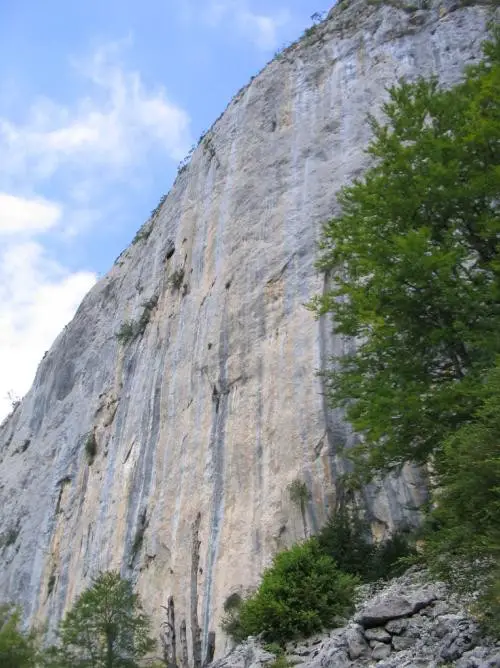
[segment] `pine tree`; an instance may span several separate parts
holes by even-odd
[[[36,655],[35,641],[35,637],[33,633],[24,634],[20,629],[21,614],[19,608],[9,604],[0,606],[0,666],[3,668],[34,668]]]
[[[47,664],[57,666],[70,666],[74,668],[137,668],[139,660],[152,651],[155,643],[149,635],[150,629],[150,621],[143,611],[138,595],[134,593],[130,582],[121,578],[117,572],[104,572],[79,597],[60,625],[59,634],[59,645],[48,652],[51,659]]]

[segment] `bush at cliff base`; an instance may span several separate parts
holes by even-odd
[[[10,604],[0,605],[0,666],[3,668],[34,668],[36,663],[35,634],[31,632],[26,634],[20,630],[21,622],[21,611],[15,606]]]
[[[495,367],[487,376],[478,392],[483,402],[470,423],[462,427],[446,441],[443,452],[436,462],[436,489],[434,497],[437,505],[431,515],[433,525],[427,535],[426,556],[432,570],[439,576],[451,582],[457,591],[475,598],[472,607],[489,632],[500,637],[500,357]]]
[[[344,572],[359,576],[363,582],[371,582],[401,575],[416,556],[416,551],[412,543],[414,538],[410,532],[400,531],[395,533],[387,539],[377,544],[373,542],[369,523],[363,520],[354,507],[350,511],[344,506],[331,515],[328,521],[318,534],[318,540],[323,553],[334,559],[338,567]]]
[[[359,583],[359,579],[338,569],[334,560],[323,553],[316,539],[313,538],[276,555],[271,567],[265,571],[259,589],[240,605],[238,616],[232,615],[226,618],[223,628],[237,641],[250,635],[262,634],[262,638],[269,642],[283,643],[297,637],[304,637],[334,626],[336,617],[347,613],[352,606],[355,588]]]

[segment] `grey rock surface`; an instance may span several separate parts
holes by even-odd
[[[214,668],[259,668],[273,662],[276,657],[262,648],[254,639],[250,637],[243,643],[239,645],[226,657],[212,664]]]
[[[358,624],[350,624],[345,630],[344,638],[347,644],[347,649],[348,655],[351,660],[357,659],[364,654],[369,654],[369,646],[364,636],[362,627]]]
[[[374,628],[369,628],[364,631],[364,636],[367,640],[371,642],[371,641],[387,643],[391,641],[391,635],[385,628],[381,627]]]
[[[360,609],[354,620],[366,628],[378,627],[392,620],[396,620],[401,617],[407,617],[430,605],[434,601],[440,597],[440,585],[431,585],[410,587],[402,593],[400,589],[394,589],[388,588]]]
[[[30,622],[54,624],[99,570],[114,568],[133,579],[158,629],[168,596],[173,595],[178,622],[199,619],[204,656],[210,631],[217,631],[217,656],[227,647],[218,625],[227,596],[254,587],[275,552],[320,527],[335,503],[338,477],[345,465],[339,450],[354,440],[340,413],[327,410],[320,378],[313,373],[348,344],[331,333],[331,322],[314,320],[303,304],[325,285],[313,266],[321,223],[336,211],[336,191],[367,168],[368,112],[378,113],[389,86],[402,77],[436,74],[445,86],[458,81],[464,66],[477,60],[493,9],[487,4],[429,0],[424,10],[406,2],[373,3],[362,0],[343,0],[315,30],[268,65],[230,104],[205,137],[158,210],[104,278],[94,287],[40,364],[32,389],[0,429],[0,598],[21,603]],[[420,473],[407,465],[401,476],[364,489],[363,496],[375,538],[381,538],[396,525],[417,523],[426,488]],[[300,511],[291,503],[287,488],[299,476],[312,492],[303,523]],[[191,565],[192,526],[199,513],[200,568]],[[328,661],[347,662],[344,649],[332,649]],[[189,609],[195,600],[197,616]]]

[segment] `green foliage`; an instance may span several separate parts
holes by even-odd
[[[281,645],[277,643],[273,642],[274,643],[267,643],[263,645],[263,649],[268,652],[276,655],[279,656],[283,654],[283,649]]]
[[[437,488],[434,497],[437,506],[431,514],[432,528],[428,533],[425,545],[425,553],[431,567],[437,575],[451,581],[458,591],[468,594],[479,594],[477,609],[490,632],[500,637],[500,385],[500,358],[495,367],[488,375],[480,390],[481,404],[472,422],[463,426],[448,438],[439,459],[435,463]]]
[[[323,552],[333,558],[341,570],[359,576],[365,583],[400,575],[408,566],[408,559],[416,554],[409,535],[402,532],[396,533],[388,539],[378,544],[373,544],[370,538],[370,527],[355,513],[350,514],[345,510],[340,510],[331,516],[326,524],[318,535],[319,544]]]
[[[306,503],[311,499],[311,494],[307,487],[306,483],[296,478],[288,487],[291,501],[300,509],[304,530],[305,537],[307,538],[306,507]]]
[[[403,83],[392,89],[384,108],[386,123],[370,120],[374,136],[368,150],[375,163],[363,179],[340,191],[341,214],[324,226],[318,267],[328,274],[334,287],[311,305],[318,315],[331,313],[337,334],[358,339],[358,348],[337,361],[325,379],[332,404],[344,407],[348,418],[363,438],[353,455],[362,479],[398,467],[404,462],[431,463],[435,487],[425,546],[426,557],[433,571],[476,600],[476,610],[489,630],[500,635],[500,401],[500,77],[500,28],[496,28],[491,42],[484,44],[484,61],[467,69],[463,82],[448,90],[441,90],[435,80]],[[385,560],[402,547],[394,540],[380,557]]]
[[[146,241],[152,233],[153,228],[153,224],[148,220],[138,231],[132,241],[133,246],[134,245],[141,241]],[[152,215],[156,215],[155,212],[157,210],[153,210]],[[159,207],[162,205],[160,203]]]
[[[48,665],[57,666],[70,666],[74,668],[137,668],[141,659],[153,650],[155,644],[150,635],[150,621],[143,611],[138,595],[134,593],[130,582],[121,578],[117,572],[105,572],[100,575],[87,590],[80,595],[60,625],[58,645],[47,652]]]
[[[158,303],[158,295],[153,295],[150,299],[143,302],[143,311],[137,323],[134,328],[134,337],[140,336],[144,333],[147,326],[151,318],[152,312],[156,307]]]
[[[20,526],[10,528],[4,533],[0,535],[0,549],[14,545],[16,542],[20,532]]]
[[[419,562],[419,555],[413,543],[411,534],[404,531],[395,532],[390,538],[376,545],[373,552],[370,568],[368,572],[367,579],[373,581],[400,576],[412,565]]]
[[[296,478],[289,486],[290,500],[300,507],[303,507],[311,497],[311,495],[307,487],[306,483]]]
[[[130,321],[124,321],[121,325],[119,330],[116,335],[116,337],[121,343],[125,344],[134,339],[135,337],[135,326],[134,322]]]
[[[265,571],[259,589],[239,607],[239,617],[233,616],[233,625],[229,629],[227,624],[223,627],[226,632],[231,632],[236,641],[248,636],[261,634],[265,641],[283,643],[294,638],[311,635],[325,627],[335,626],[335,617],[346,612],[352,605],[355,587],[358,583],[358,579],[339,570],[333,560],[322,552],[316,539],[313,538],[276,555],[271,567]]]
[[[25,634],[21,632],[20,627],[21,616],[19,608],[9,604],[0,606],[0,666],[3,668],[30,668],[35,666],[36,655],[35,638],[34,634]]]
[[[185,273],[183,267],[176,269],[172,272],[169,280],[173,290],[178,291],[182,286],[184,278]]]
[[[163,194],[159,201],[158,205],[151,211],[151,218],[155,218],[159,213],[161,209],[167,198],[167,194]],[[152,232],[152,227],[151,230]]]
[[[85,442],[85,452],[89,466],[92,465],[97,454],[97,443],[94,432],[92,431],[88,433]]]
[[[284,654],[280,654],[272,663],[268,664],[270,668],[287,668],[292,665],[288,660]]]
[[[359,518],[355,513],[351,518],[345,509],[331,515],[327,523],[322,529],[318,536],[319,545],[324,553],[332,557],[340,569],[346,572],[359,575],[363,580],[367,580],[367,567],[372,558],[373,550],[369,537],[370,533],[368,525]]]
[[[231,611],[239,608],[242,602],[242,598],[238,591],[229,595],[226,599],[224,603],[224,611],[227,613]]]
[[[370,119],[374,137],[367,151],[376,162],[363,179],[342,190],[338,198],[343,212],[324,226],[318,267],[331,277],[333,288],[311,304],[317,315],[331,313],[337,334],[358,339],[358,349],[335,362],[326,379],[331,403],[345,408],[349,420],[364,438],[353,454],[359,469],[368,475],[397,467],[406,461],[425,462],[431,453],[439,451],[445,438],[469,420],[478,406],[477,389],[484,371],[491,367],[500,348],[500,259],[498,241],[500,230],[500,31],[496,32],[495,41],[485,46],[485,61],[467,70],[464,81],[450,90],[441,90],[435,80],[402,83],[390,91],[390,100],[384,105],[385,123]]]
[[[191,161],[193,155],[196,149],[196,145],[192,145],[188,153],[183,160],[179,163],[177,173],[179,175],[185,172]]]
[[[138,321],[124,321],[121,325],[120,329],[116,335],[116,338],[124,345],[134,340],[138,337],[143,335],[150,321],[153,310],[155,309],[158,303],[158,296],[154,294],[151,298],[143,302],[143,311]]]

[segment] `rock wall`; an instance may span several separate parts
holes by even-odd
[[[274,552],[318,528],[334,504],[341,461],[337,449],[353,439],[341,416],[325,407],[320,379],[313,373],[346,344],[331,334],[331,322],[316,322],[303,304],[324,287],[313,266],[321,222],[335,211],[337,188],[363,172],[369,131],[365,121],[386,96],[385,88],[402,76],[437,74],[445,85],[457,81],[465,64],[477,59],[492,11],[488,5],[429,0],[425,9],[392,3],[343,0],[324,22],[268,65],[232,102],[210,130],[162,204],[104,278],[92,290],[40,364],[32,389],[0,429],[0,597],[23,603],[29,621],[49,620],[52,628],[74,598],[100,569],[116,568],[134,579],[157,623],[169,595],[174,597],[178,623],[198,618],[204,656],[210,631],[217,628],[225,597],[255,584]],[[415,523],[425,491],[418,474],[409,467],[400,478],[364,491],[368,514],[377,537],[401,522]],[[304,523],[299,509],[291,503],[287,486],[299,476],[312,492]],[[198,522],[199,555],[197,568],[192,564],[193,526]],[[218,633],[217,654],[225,644]]]

